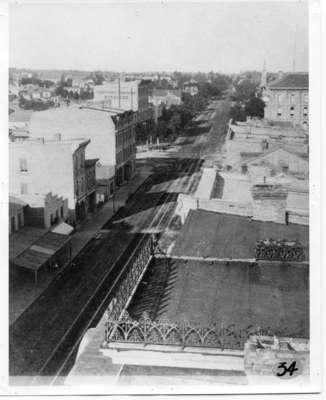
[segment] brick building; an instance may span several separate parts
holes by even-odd
[[[269,120],[282,121],[291,121],[294,125],[298,124],[307,129],[309,124],[309,78],[308,73],[291,73],[283,75],[281,74],[278,79],[269,83],[264,94],[264,98],[266,102],[265,113],[265,118]]]

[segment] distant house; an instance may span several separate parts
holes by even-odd
[[[300,124],[306,129],[308,128],[309,120],[309,77],[308,73],[287,73],[289,74],[282,75],[276,80],[273,81],[268,84],[264,98],[266,102],[265,113],[265,118],[270,120],[281,121],[290,121],[294,124]]]
[[[261,155],[250,160],[246,160],[242,166],[246,166],[246,169],[253,174],[261,177],[265,176],[274,176],[279,173],[291,174],[298,175],[307,179],[309,174],[309,164],[308,160],[301,157],[296,154],[290,152],[280,148]]]
[[[173,105],[180,105],[181,103],[181,89],[160,89],[154,88],[150,97],[149,98],[149,102],[153,104],[155,106],[164,105],[168,108]]]
[[[191,79],[190,81],[184,83],[183,86],[183,91],[184,93],[188,93],[192,95],[193,96],[199,93],[197,92],[199,91],[197,82],[195,80]]]

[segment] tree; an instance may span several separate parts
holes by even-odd
[[[246,114],[244,109],[241,105],[240,103],[236,103],[235,105],[231,107],[229,114],[230,114],[230,118],[235,121],[245,121],[246,119]]]
[[[239,101],[245,101],[249,99],[254,96],[255,93],[257,88],[257,83],[247,78],[241,80],[237,83],[234,85],[235,89],[235,93],[233,96],[234,100]]]
[[[263,118],[264,116],[264,110],[265,104],[263,100],[261,98],[257,97],[253,97],[246,103],[245,107],[245,111],[246,115],[252,117],[256,117]]]

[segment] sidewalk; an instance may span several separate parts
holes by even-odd
[[[9,325],[13,324],[18,317],[37,299],[53,280],[59,272],[51,271],[47,271],[41,275],[37,285],[35,287],[32,277],[22,273],[10,284],[9,299]],[[77,255],[97,233],[108,220],[114,215],[113,210],[113,202],[111,198],[101,209],[92,214],[87,216],[86,220],[77,226],[76,232],[71,236],[72,254],[72,258],[76,257]],[[115,212],[125,205],[128,199],[151,174],[151,169],[146,167],[142,167],[138,169],[136,174],[131,181],[118,189],[115,195]]]
[[[113,209],[113,201],[111,198],[102,208],[92,215],[87,216],[86,221],[79,225],[76,230],[71,239],[72,249],[72,257],[74,258],[90,240],[114,214]],[[118,189],[115,195],[115,212],[117,212],[119,208],[123,207],[126,203],[128,199],[151,174],[150,168],[143,167],[138,169],[137,173],[131,181]]]

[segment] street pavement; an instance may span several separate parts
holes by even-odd
[[[37,286],[31,276],[27,276],[20,274],[15,276],[11,281],[11,285],[9,295],[9,324],[11,325],[41,294],[45,290],[61,271],[45,271],[40,274]],[[102,227],[104,222],[109,220],[114,215],[113,204],[113,199],[110,199],[102,208],[95,212],[88,215],[86,219],[77,226],[76,231],[71,235],[72,258],[76,257],[86,245],[98,232]],[[151,174],[151,168],[141,167],[132,180],[117,190],[114,201],[115,205],[115,210],[117,210],[125,205],[128,199]]]
[[[161,160],[149,160],[148,165],[154,165],[153,174],[118,212],[106,223],[112,214],[110,203],[94,222],[94,226],[83,230],[78,230],[80,241],[75,240],[75,248],[82,249],[74,261],[75,269],[66,272],[60,280],[54,280],[44,292],[21,315],[10,327],[10,376],[24,376],[37,375],[52,356],[59,343],[78,317],[83,306],[94,297],[94,292],[104,278],[110,279],[110,275],[118,268],[123,268],[120,259],[131,253],[136,235],[148,231],[149,227],[162,232],[169,222],[174,210],[178,194],[183,191],[195,190],[195,178],[198,174],[202,163],[201,157],[202,151],[211,147],[214,152],[215,133],[208,127],[202,128],[195,126],[193,130],[179,147],[177,157]],[[98,229],[97,221],[105,231],[100,239],[88,241],[87,245],[83,247],[84,243],[91,238]],[[162,218],[158,218],[159,224],[153,227],[152,222],[164,204]],[[57,363],[60,364],[63,355],[58,355]],[[212,139],[207,140],[205,136]]]

